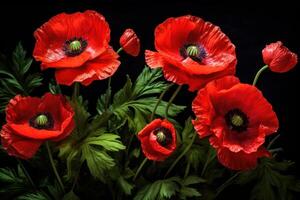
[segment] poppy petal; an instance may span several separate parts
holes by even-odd
[[[79,68],[60,69],[56,70],[55,75],[56,79],[59,84],[71,86],[74,82],[80,82],[84,85],[89,85],[92,81],[97,80],[102,80],[107,78],[113,75],[119,67],[120,63],[121,62],[116,59],[119,57],[117,53],[112,50],[114,49],[109,48],[109,49],[98,57],[93,60],[86,63],[82,66]]]
[[[159,68],[163,66],[163,59],[160,55],[159,53],[148,50],[146,50],[145,53],[145,58],[147,65],[151,68]]]
[[[78,67],[87,61],[95,58],[105,51],[108,46],[110,38],[110,31],[109,26],[104,17],[97,12],[88,10],[83,13],[78,12],[71,14],[62,13],[55,16],[34,32],[34,35],[36,39],[36,43],[33,54],[35,59],[42,62],[42,69],[45,69],[49,67],[55,68]],[[82,53],[76,56],[67,56],[63,49],[66,42],[75,38],[82,38],[87,44],[87,46]]]
[[[40,146],[41,146],[43,141],[41,140],[33,140],[16,135],[10,129],[8,125],[4,125],[2,128],[1,133],[1,141],[3,148],[7,151],[10,156],[13,156],[18,157],[24,159],[29,159],[33,157],[38,150]]]

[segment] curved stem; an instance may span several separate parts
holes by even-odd
[[[228,186],[232,183],[234,179],[238,177],[238,175],[242,172],[238,172],[231,177],[224,183],[219,187],[218,188],[216,194],[215,198],[216,197]]]
[[[189,151],[193,144],[195,140],[196,136],[196,134],[194,134],[190,142],[182,152],[172,164],[166,173],[164,177],[166,178],[176,165],[183,156]]]
[[[55,165],[52,155],[49,144],[49,142],[46,142],[46,146],[50,162],[55,175],[58,182],[63,192],[65,193],[64,185],[63,184],[61,179],[55,166]]]
[[[188,162],[185,170],[184,178],[186,178],[188,175],[190,170],[190,166],[191,166],[190,162]]]
[[[267,149],[270,149],[272,146],[280,136],[280,134],[279,134],[271,140],[267,147]]]
[[[201,177],[203,177],[208,166],[211,160],[215,158],[216,155],[213,155],[215,156],[210,159],[211,154],[211,152],[212,154],[211,149],[209,149],[206,161],[202,169],[201,173]]]
[[[172,84],[171,84],[163,91],[159,97],[159,98],[151,114],[150,120],[151,122],[154,118],[155,113],[159,105],[162,100],[162,99],[166,93],[174,84],[173,82]]]
[[[257,72],[253,81],[252,85],[255,86],[257,82],[259,77],[260,77],[261,73],[267,69],[268,69],[268,65],[263,66],[258,72]]]
[[[26,177],[28,181],[32,186],[36,191],[36,186],[33,181],[31,177],[25,167],[20,159],[16,158],[20,166]]]
[[[180,91],[182,87],[182,85],[179,85],[171,97],[167,105],[165,112],[165,117],[167,120],[168,116],[168,112],[169,108],[171,105],[173,101],[176,97]]]
[[[135,174],[133,178],[133,181],[135,181],[135,180],[142,169],[146,163],[148,159],[146,157],[140,165]]]
[[[121,46],[117,51],[116,53],[119,54],[123,49]]]

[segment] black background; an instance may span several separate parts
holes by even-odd
[[[144,49],[154,49],[154,28],[168,17],[189,14],[196,15],[221,27],[222,31],[226,34],[236,46],[238,60],[237,75],[242,82],[251,83],[257,70],[263,65],[261,51],[266,44],[280,40],[293,51],[300,55],[299,7],[294,3],[286,1],[276,2],[257,2],[245,2],[235,3],[211,1],[141,1],[123,1],[83,0],[79,1],[73,0],[40,0],[36,2],[25,0],[19,2],[15,1],[5,2],[1,0],[0,7],[0,52],[9,55],[20,40],[31,55],[35,41],[33,37],[33,31],[53,16],[61,12],[72,12],[90,9],[96,10],[105,16],[111,28],[111,43],[115,50],[119,48],[119,37],[126,28],[133,28],[140,37],[142,48],[142,52],[138,58],[134,58],[121,53],[122,64],[113,79],[112,85],[114,90],[121,87],[125,79],[125,74],[129,74],[134,78],[142,69],[145,64],[143,54]],[[284,158],[296,161],[297,170],[300,166],[299,142],[298,138],[300,121],[299,115],[300,99],[298,94],[300,86],[300,71],[299,66],[286,74],[278,74],[268,71],[263,74],[258,82],[258,86],[263,92],[266,98],[272,103],[280,121],[280,138],[277,145],[284,148]],[[84,96],[96,98],[106,88],[107,81],[97,81],[85,89]],[[175,102],[181,104],[190,105],[191,101],[195,94],[184,90]],[[53,75],[51,71],[45,72],[47,79]],[[39,66],[36,62],[34,70],[39,71]]]

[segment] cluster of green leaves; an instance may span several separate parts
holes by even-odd
[[[0,112],[3,112],[9,100],[18,94],[27,95],[31,93],[34,89],[42,84],[42,76],[38,73],[28,73],[30,68],[32,64],[32,59],[27,57],[26,56],[26,52],[22,46],[20,42],[13,52],[12,59],[7,59],[2,55],[0,55]]]
[[[133,131],[136,133],[144,127],[149,121],[152,111],[153,111],[158,100],[157,96],[169,87],[169,84],[161,80],[162,76],[162,73],[160,69],[156,69],[152,70],[147,67],[146,66],[133,84],[131,80],[127,75],[127,80],[123,88],[116,93],[113,97],[112,104],[108,106],[108,102],[111,98],[111,90],[109,87],[107,92],[98,99],[97,106],[97,110],[100,115],[107,110],[111,111],[115,115],[115,120],[111,123],[117,129],[126,124],[127,123],[131,131]],[[169,115],[171,118],[175,116],[184,110],[185,106],[179,106],[171,103],[169,110]],[[168,102],[162,100],[159,104],[154,115],[162,117],[165,115],[165,110],[167,106]]]
[[[22,168],[19,164],[16,169],[10,168],[0,168],[0,187],[1,185],[0,193],[1,199],[5,199],[28,200],[33,200],[31,199],[40,200],[61,200],[63,193],[60,188],[57,182],[51,184],[49,178],[45,178],[40,181],[37,185],[33,186],[31,182],[29,181]]]
[[[111,169],[115,166],[115,162],[113,158],[109,154],[109,152],[115,152],[126,149],[120,140],[120,136],[114,133],[107,132],[106,125],[111,115],[110,113],[104,113],[93,118],[91,116],[87,110],[87,103],[82,100],[82,97],[78,97],[72,99],[71,103],[75,111],[75,115],[74,119],[76,124],[76,127],[71,136],[65,142],[60,145],[59,150],[59,156],[66,160],[67,168],[67,174],[66,178],[69,180],[73,178],[79,171],[82,164],[86,163],[89,169],[92,176],[99,179],[105,183],[107,176],[107,171]]]
[[[300,180],[297,180],[294,176],[286,175],[288,170],[295,164],[289,161],[276,161],[275,159],[263,158],[257,168],[253,170],[241,173],[236,180],[236,183],[240,185],[247,185],[252,184],[254,186],[251,192],[251,200],[294,200],[294,194],[292,193],[300,192]]]
[[[193,197],[199,197],[202,195],[195,188],[191,187],[191,186],[206,182],[205,181],[205,180],[200,178],[196,176],[189,176],[182,179],[182,178],[175,176],[177,177],[172,177],[167,179],[159,180],[156,181],[148,184],[141,189],[134,198],[134,200],[160,200],[169,199],[176,196],[184,200]]]

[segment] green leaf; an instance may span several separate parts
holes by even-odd
[[[257,168],[253,170],[247,172],[241,173],[237,179],[236,178],[236,183],[241,185],[250,184],[254,184],[251,194],[251,200],[267,200],[288,199],[286,200],[292,199],[293,192],[300,192],[300,180],[298,180],[294,177],[286,174],[286,171],[294,164],[289,161],[281,161],[281,162],[274,160],[276,159],[263,158]]]
[[[180,197],[181,199],[185,199],[193,197],[198,197],[202,196],[201,193],[199,193],[196,189],[188,187],[182,187],[179,192],[180,193]]]
[[[104,182],[105,182],[106,176],[107,176],[106,172],[110,169],[115,166],[115,163],[113,158],[109,156],[106,152],[99,150],[89,145],[84,145],[82,152],[85,159],[87,163],[87,165],[92,175],[97,178]]]
[[[23,172],[20,167],[19,165],[17,169],[17,170],[12,169],[8,168],[0,168],[0,182],[2,186],[0,189],[0,193],[6,193],[11,195],[14,194],[18,194],[23,193],[29,191],[33,189],[31,185],[25,177],[24,173]]]
[[[181,134],[182,140],[185,143],[189,143],[189,142],[194,134],[195,134],[195,130],[193,125],[192,122],[192,118],[190,117],[185,121],[185,125],[183,130]]]
[[[116,107],[117,107],[123,104],[123,103],[128,101],[131,100],[132,94],[132,84],[131,80],[128,75],[127,78],[127,80],[123,88],[117,92],[114,96],[113,101],[113,106]]]
[[[0,97],[0,112],[3,112],[9,100],[18,94],[25,95],[29,95],[34,89],[42,84],[43,77],[38,73],[29,73],[30,68],[32,63],[32,59],[26,57],[26,52],[22,47],[21,43],[19,43],[13,53],[11,61],[7,61],[7,59],[3,56],[0,57]]]
[[[126,195],[131,195],[132,191],[134,187],[134,184],[130,183],[122,176],[120,176],[117,181],[117,182],[119,186]]]
[[[56,84],[55,80],[52,79],[49,83],[49,87],[48,85],[49,89],[49,91],[53,94],[61,94],[61,89],[59,85],[57,84]]]
[[[64,196],[62,200],[80,200],[80,198],[72,191],[71,191],[66,194]]]
[[[177,182],[177,178],[175,179],[169,178],[171,179],[159,180],[154,182],[147,185],[137,193],[137,194],[134,198],[134,200],[150,200],[165,199],[169,199],[176,194],[176,193],[179,189],[178,183]]]
[[[106,110],[108,106],[109,102],[111,98],[111,92],[112,94],[111,87],[109,86],[104,94],[103,94],[98,98],[97,102],[96,109],[99,115],[103,114]]]
[[[145,95],[158,94],[164,91],[168,86],[168,84],[163,81],[159,81],[159,80],[162,76],[162,72],[161,69],[155,69],[151,70],[149,67],[145,67],[142,72],[138,77],[135,83],[134,89],[133,92],[133,96],[136,98],[138,98]]]
[[[207,182],[206,181],[206,180],[197,176],[189,176],[187,177],[182,181],[182,185],[186,186],[194,184],[203,183]]]
[[[88,111],[87,110],[87,102],[84,102],[82,96],[81,96],[76,99],[72,99],[72,101],[70,101],[70,103],[75,113],[74,119],[75,121],[76,127],[72,136],[78,139],[79,139],[86,136],[87,135],[88,127],[89,126],[88,122],[90,115]]]
[[[115,151],[124,150],[126,147],[121,143],[120,138],[121,137],[115,134],[105,133],[97,137],[92,137],[88,138],[85,142],[90,145],[97,145],[101,146],[105,149],[109,151]]]
[[[17,197],[16,200],[52,200],[46,193],[42,192],[37,192],[39,193],[35,193],[27,194]]]
[[[127,80],[123,88],[116,93],[113,98],[113,103],[111,107],[110,107],[114,115],[119,119],[113,123],[118,124],[123,124],[124,120],[126,120],[131,131],[137,132],[141,130],[148,122],[150,116],[156,105],[158,101],[158,97],[150,97],[150,95],[158,95],[164,91],[169,85],[165,82],[160,80],[162,76],[161,70],[158,69],[152,70],[146,67],[133,84],[129,77],[127,75]],[[178,106],[172,103],[169,109],[169,117],[175,117],[176,115],[184,110],[185,106]],[[167,102],[161,101],[156,110],[155,115],[164,116]],[[105,97],[101,96],[98,101],[98,106],[101,114],[101,107],[103,107],[103,98]],[[122,125],[117,127],[123,127]]]

